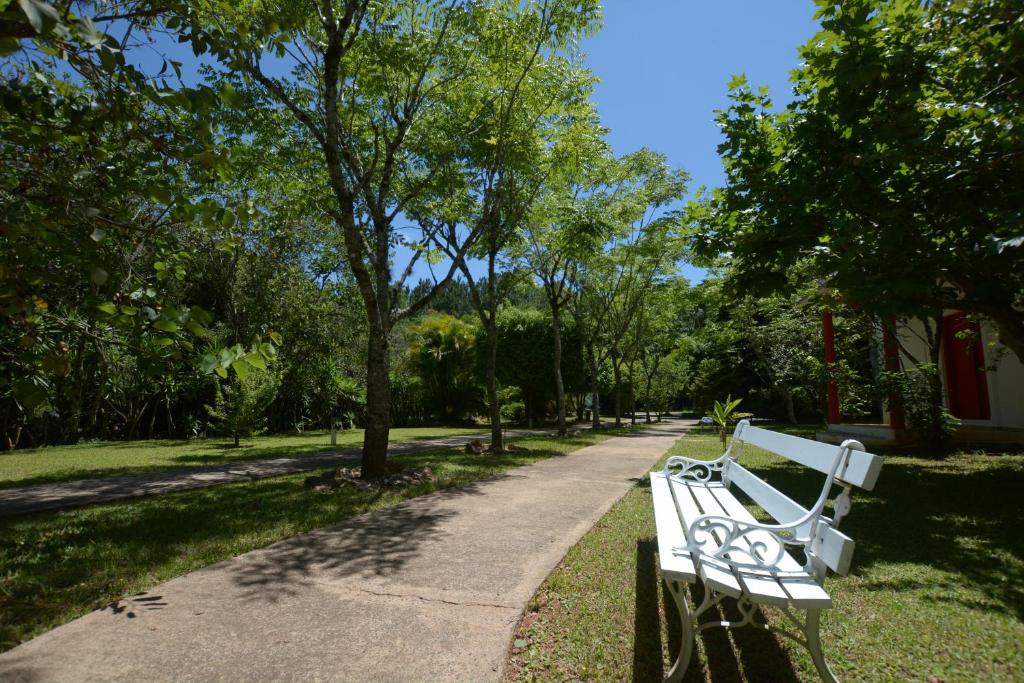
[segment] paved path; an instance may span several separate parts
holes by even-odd
[[[359,462],[362,447],[352,447],[345,449],[286,457],[236,461],[219,465],[201,466],[34,485],[0,490],[0,517],[60,509],[68,509],[92,504],[265,478]],[[489,440],[489,433],[482,433],[432,439],[411,439],[389,443],[389,454],[415,453],[443,448],[460,447],[475,439]],[[552,430],[525,430],[506,433],[511,438],[548,433]]]
[[[0,655],[0,681],[438,681],[497,681],[516,622],[535,590],[568,550],[655,462],[685,430],[687,423],[674,421],[519,468],[476,484],[413,499],[395,507],[354,518],[338,526],[294,537],[162,584],[113,608],[97,611]]]

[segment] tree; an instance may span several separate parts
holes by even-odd
[[[274,372],[263,370],[255,370],[236,374],[226,381],[217,383],[214,404],[206,407],[209,416],[223,431],[233,437],[234,447],[239,447],[241,437],[250,436],[262,430],[266,422],[266,411],[274,399],[281,379]]]
[[[497,367],[498,380],[502,385],[518,389],[528,423],[532,424],[533,417],[544,417],[545,407],[554,400],[557,408],[557,391],[553,380],[551,364],[555,343],[553,326],[549,312],[531,307],[502,306],[498,311],[497,321],[498,339],[498,354],[501,360]],[[583,386],[585,371],[580,353],[579,335],[572,320],[564,320],[560,336],[565,346],[561,369],[567,392]]]
[[[100,431],[111,377],[131,377],[138,394],[122,405],[120,434],[133,434],[146,409],[152,426],[157,404],[163,402],[169,415],[170,394],[197,361],[206,373],[228,373],[235,364],[265,363],[273,351],[272,346],[211,348],[205,338],[212,317],[186,295],[181,285],[191,267],[191,254],[183,248],[189,232],[234,221],[235,212],[197,194],[196,187],[210,184],[225,169],[213,143],[209,113],[217,99],[209,88],[170,85],[166,75],[180,70],[180,64],[164,62],[162,73],[148,73],[125,55],[148,44],[154,10],[139,3],[98,4],[61,2],[54,5],[35,0],[5,4],[0,21],[0,54],[4,55],[0,116],[0,209],[5,217],[0,240],[0,319],[0,410],[9,447],[16,447],[30,418],[40,423],[48,441],[70,441]],[[112,360],[124,360],[124,368],[114,367]]]
[[[289,112],[293,119],[292,131],[306,140],[308,151],[322,160],[322,186],[329,199],[324,205],[342,239],[345,258],[362,298],[368,321],[366,418],[361,475],[372,480],[384,476],[390,420],[390,341],[395,324],[416,314],[449,282],[485,227],[479,222],[460,230],[456,219],[464,214],[461,205],[451,206],[452,187],[466,182],[459,160],[468,142],[489,139],[488,114],[495,102],[475,90],[480,79],[486,79],[495,53],[484,48],[506,22],[534,23],[549,3],[385,2],[323,0],[313,14],[300,2],[262,11],[213,1],[181,16],[195,50],[213,55],[237,81],[236,89],[254,85],[264,106]],[[440,231],[450,230],[448,244],[457,243],[452,259],[434,287],[420,299],[401,304],[414,264],[441,238]],[[560,39],[572,34],[580,6],[561,4],[552,37]],[[396,278],[392,270],[398,244],[406,244],[414,253]],[[407,211],[420,235],[409,240],[398,221]],[[293,78],[285,80],[273,74],[292,68]],[[583,11],[597,11],[591,3]]]
[[[671,276],[682,253],[677,231],[678,217],[666,210],[684,195],[687,176],[683,171],[669,169],[664,156],[645,148],[605,164],[599,187],[589,198],[603,217],[603,231],[598,234],[603,241],[598,250],[579,266],[573,310],[585,339],[585,346],[591,371],[594,428],[599,428],[600,399],[597,388],[600,366],[610,357],[615,381],[616,426],[621,425],[621,367],[626,362],[631,374],[636,360],[638,330],[630,331],[639,312],[651,305],[649,299],[655,286]]]
[[[736,292],[761,293],[786,286],[786,270],[804,259],[812,258],[818,278],[845,298],[883,316],[929,315],[956,308],[991,319],[1005,345],[1024,361],[1024,227],[1024,195],[1019,190],[1024,180],[1024,63],[1019,3],[1002,0],[955,0],[929,3],[865,0],[820,3],[821,32],[801,50],[802,66],[794,72],[795,102],[775,113],[765,88],[754,92],[741,76],[730,82],[732,105],[717,115],[726,139],[719,148],[727,174],[728,186],[693,208],[697,248],[706,255],[726,252],[733,266],[732,287]]]
[[[471,254],[486,262],[486,276],[477,278],[464,258],[460,266],[484,333],[486,348],[485,375],[491,433],[491,451],[500,452],[504,449],[497,372],[497,311],[502,298],[502,280],[497,269],[499,256],[518,235],[522,223],[538,199],[550,169],[545,168],[544,159],[549,133],[563,120],[584,109],[594,79],[572,57],[561,54],[571,36],[594,30],[599,13],[596,3],[561,2],[553,0],[540,3],[536,22],[504,21],[484,47],[496,51],[487,62],[490,68],[479,78],[479,89],[491,103],[491,117],[487,124],[492,136],[467,152],[470,171],[458,202],[469,209],[466,221],[482,227],[480,242]],[[458,234],[452,225],[441,247],[450,259],[457,256]],[[570,23],[565,15],[575,6],[576,14]]]
[[[539,281],[550,310],[554,344],[552,372],[555,380],[558,417],[558,435],[563,436],[567,434],[564,378],[562,371],[562,317],[574,294],[575,282],[582,264],[598,253],[609,231],[607,217],[602,209],[606,206],[606,193],[602,191],[603,175],[612,159],[604,136],[606,132],[598,123],[595,112],[586,117],[571,119],[553,133],[557,136],[548,154],[548,181],[544,193],[524,222],[522,242],[513,257]]]
[[[479,330],[470,324],[446,314],[425,315],[413,322],[406,330],[412,369],[420,375],[425,391],[425,405],[433,417],[444,420],[463,419],[473,414],[481,405],[481,393],[476,370],[477,338]]]
[[[679,379],[679,365],[667,361],[678,344],[681,332],[679,322],[686,309],[693,305],[689,297],[689,283],[683,278],[679,277],[653,286],[632,325],[636,359],[640,365],[643,382],[643,398],[646,422],[651,423],[651,408],[653,404],[659,418],[667,404],[682,387],[682,383]],[[660,383],[655,381],[660,374],[668,380]]]

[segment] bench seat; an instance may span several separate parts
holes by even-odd
[[[747,594],[752,602],[760,604],[791,605],[803,609],[811,608],[826,609],[833,605],[830,596],[788,551],[773,570],[732,567],[711,557],[710,553],[701,553],[694,559],[691,551],[686,550],[687,541],[684,530],[703,514],[725,515],[747,522],[756,522],[755,518],[721,482],[693,483],[677,487],[678,515],[674,510],[674,504],[664,472],[651,472],[651,485],[654,492],[657,533],[662,572],[674,575],[690,584],[698,578],[712,589],[734,598]],[[708,551],[718,550],[720,538],[708,539]]]

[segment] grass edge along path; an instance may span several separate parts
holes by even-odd
[[[52,483],[216,465],[229,464],[244,461],[299,456],[356,448],[362,444],[363,429],[338,431],[336,445],[331,447],[329,431],[313,431],[296,434],[258,436],[245,439],[238,449],[225,438],[174,439],[142,440],[119,442],[96,442],[18,450],[0,454],[0,490],[46,483]],[[391,429],[390,443],[468,435],[486,436],[485,427],[416,427]]]
[[[357,490],[349,486],[327,494],[303,490],[303,481],[310,472],[91,506],[62,512],[46,512],[0,520],[0,652],[59,625],[175,577],[292,536],[443,489],[469,484],[526,464],[561,455],[630,431],[608,430],[597,434],[587,431],[563,439],[551,436],[522,437],[514,442],[530,450],[501,455],[469,455],[456,448],[395,456],[389,461],[411,468],[431,467],[435,480],[395,489]]]
[[[853,508],[841,527],[857,542],[851,575],[825,581],[835,605],[823,615],[822,635],[826,656],[840,680],[953,682],[1024,680],[1024,539],[1015,523],[1024,517],[1024,501],[1016,494],[1024,484],[1024,456],[966,452],[940,460],[887,456],[876,491],[853,496]],[[660,576],[649,481],[638,482],[569,552],[536,593],[515,630],[504,672],[504,681],[661,681],[679,645],[678,614]],[[781,637],[747,628],[729,632],[714,628],[701,634],[685,680],[819,681],[805,650]],[[806,504],[820,488],[820,479],[748,445],[742,457],[746,465]],[[721,452],[716,437],[689,435],[680,439],[670,453],[712,460]],[[777,612],[766,611],[769,622],[783,619]],[[737,619],[735,608],[728,606],[725,618]]]

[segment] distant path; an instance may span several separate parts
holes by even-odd
[[[348,520],[336,526],[300,535],[180,577],[67,624],[0,655],[0,680],[14,682],[47,681],[367,681],[386,682],[453,681],[498,681],[515,624],[539,585],[580,537],[655,464],[692,423],[671,420],[561,456],[552,457],[470,485],[444,490]]]
[[[358,462],[361,455],[361,446],[309,454],[254,460],[243,460],[217,465],[201,466],[32,485],[23,487],[0,489],[0,518],[50,510],[73,508],[91,504],[214,486],[242,481],[253,480]],[[410,439],[389,443],[389,454],[406,454],[462,446],[475,439],[489,439],[489,432],[431,439]],[[506,431],[508,437],[549,434],[552,430]]]

